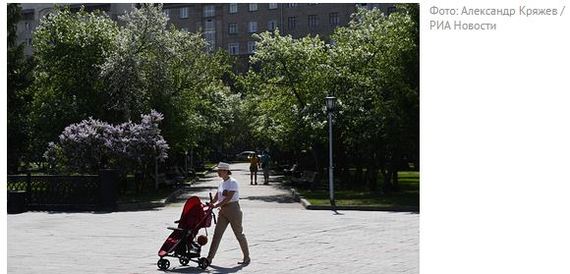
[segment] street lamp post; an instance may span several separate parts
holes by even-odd
[[[335,108],[335,104],[336,98],[331,96],[329,96],[325,98],[326,100],[326,107],[328,116],[329,132],[329,191],[330,203],[334,210],[336,206],[334,198],[334,180],[333,175],[334,177],[333,158],[333,150],[332,141],[333,143],[332,134],[332,118],[333,112]]]
[[[189,173],[188,168],[188,152],[189,151],[185,150],[184,165],[185,163],[185,172],[184,177],[187,177]]]

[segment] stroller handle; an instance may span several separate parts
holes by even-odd
[[[215,225],[216,224],[217,224],[216,218],[215,214],[214,214],[212,209],[211,204],[213,200],[212,194],[213,193],[209,192],[209,196],[210,200],[209,205],[210,203],[210,213],[208,214],[212,214],[213,220]]]

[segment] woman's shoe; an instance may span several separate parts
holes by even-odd
[[[251,260],[252,259],[248,258],[240,262],[237,263],[241,265],[246,265],[250,264]]]

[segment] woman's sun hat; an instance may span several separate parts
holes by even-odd
[[[220,170],[224,170],[228,171],[228,174],[232,174],[230,169],[230,165],[227,163],[223,162],[219,162],[217,166],[216,171]]]

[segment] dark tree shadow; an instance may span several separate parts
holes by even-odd
[[[249,196],[240,198],[240,199],[251,200],[255,200],[267,202],[288,203],[296,203],[292,196],[288,194],[278,194],[280,195],[262,196]]]
[[[241,265],[240,265],[232,267],[223,267],[214,265],[210,265],[206,270],[204,270],[196,266],[181,267],[177,267],[177,268],[164,271],[162,272],[169,273],[167,272],[174,273],[235,273],[241,270],[245,267]]]

